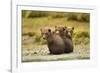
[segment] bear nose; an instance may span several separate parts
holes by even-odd
[[[70,31],[69,33],[68,31],[68,35],[71,35]]]
[[[43,39],[46,39],[45,35],[43,35]]]

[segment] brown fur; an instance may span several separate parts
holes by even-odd
[[[73,44],[72,38],[73,30],[72,31],[70,27],[70,30],[69,27],[55,27],[55,32],[57,32],[58,30],[59,34],[63,40],[65,44],[65,51],[63,52],[68,53],[73,52],[73,47],[74,49]]]
[[[60,35],[57,34],[53,32],[52,33],[50,29],[41,29],[41,31],[43,38],[47,40],[47,44],[50,52],[50,54],[60,54],[64,53],[65,44],[64,44],[63,40],[60,36]]]

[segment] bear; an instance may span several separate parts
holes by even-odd
[[[55,26],[55,33],[59,34],[63,40],[65,44],[64,54],[65,53],[69,53],[73,52],[73,48],[74,48],[72,39],[72,35],[73,33],[74,27],[69,27],[63,26],[65,27],[61,26],[59,27]]]
[[[73,33],[74,29],[74,27],[66,27],[64,31],[66,37],[70,38],[72,40]]]
[[[43,39],[47,40],[47,42],[48,48],[50,52],[50,54],[55,54],[55,55],[59,54],[63,54],[64,53],[65,45],[64,41],[63,40],[60,36],[61,35],[59,35],[54,32],[50,30],[52,29],[41,29],[41,34],[43,38]]]
[[[74,27],[72,27],[60,26],[59,27],[55,26],[55,31],[56,33],[62,35],[60,36],[65,36],[70,39],[72,40],[73,33],[74,29]]]

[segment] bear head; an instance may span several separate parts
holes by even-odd
[[[67,27],[64,32],[66,37],[70,37],[68,38],[72,39],[73,31],[74,31],[74,27]]]
[[[60,26],[55,26],[55,33],[60,34],[62,36],[64,36],[65,29],[68,27]]]
[[[56,33],[62,35],[60,36],[65,36],[71,39],[72,39],[73,31],[74,31],[74,27],[70,27],[62,26],[55,26],[55,31]]]
[[[45,28],[41,29],[40,29],[42,37],[44,38],[42,39],[47,39],[51,34],[51,29]]]

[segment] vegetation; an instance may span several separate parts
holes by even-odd
[[[75,28],[75,29],[73,37],[75,44],[81,43],[88,44],[89,44],[89,36],[90,38],[89,33],[89,20],[90,22],[89,17],[89,13],[75,13],[65,12],[67,13],[63,12],[50,12],[44,11],[46,12],[42,11],[31,11],[23,10],[22,13],[22,24],[23,30],[22,35],[25,36],[23,35],[28,35],[34,37],[35,37],[35,43],[41,44],[45,44],[46,42],[45,43],[41,36],[40,32],[40,28],[45,27],[49,27],[53,29],[54,29],[55,25],[60,26],[58,25],[70,26],[74,26]],[[83,42],[83,40],[84,39],[87,41]]]
[[[55,60],[55,59],[55,57],[48,57],[48,55],[47,54],[49,53],[47,48],[46,46],[44,47],[42,46],[46,45],[47,42],[42,38],[40,30],[41,28],[48,27],[52,29],[53,31],[56,25],[57,26],[61,25],[69,27],[73,27],[75,28],[73,36],[73,41],[75,48],[74,52],[75,51],[77,52],[73,53],[77,55],[78,56],[72,55],[74,54],[64,55],[63,59],[62,57],[58,57],[56,60],[60,60],[75,59],[83,59],[88,57],[89,60],[89,53],[86,52],[88,50],[89,52],[90,36],[90,30],[89,26],[90,28],[89,22],[90,24],[90,14],[88,13],[80,13],[76,12],[78,13],[70,12],[58,12],[38,11],[22,10],[22,39],[23,37],[22,42],[22,46],[23,50],[22,52],[23,58],[22,56],[24,62],[25,61],[44,61],[42,60],[49,61],[45,59],[44,60],[42,55],[42,57],[34,56],[38,53],[39,54],[45,54],[47,55],[46,58],[50,60]],[[85,49],[86,50],[85,52],[83,56],[82,54]],[[77,53],[81,53],[81,55],[80,55]],[[30,55],[31,53],[31,57],[29,57]],[[76,56],[74,57],[71,56]],[[79,48],[78,46],[79,44]]]

